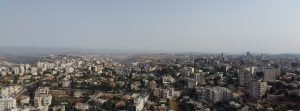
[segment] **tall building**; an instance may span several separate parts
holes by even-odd
[[[38,73],[38,68],[34,67],[33,68],[32,66],[30,71],[32,75],[37,75]]]
[[[34,106],[38,108],[39,109],[49,109],[47,108],[51,105],[52,101],[52,96],[53,95],[49,94],[49,88],[47,87],[39,87],[35,92],[34,102]]]
[[[191,78],[187,78],[187,84],[189,89],[193,89],[194,88],[198,85],[198,81],[196,81],[196,80]]]
[[[263,69],[263,73],[264,73],[263,77],[263,81],[267,81],[265,82],[269,81],[273,81],[277,79],[276,78],[280,75],[280,70],[278,69],[266,68],[268,69]]]
[[[196,73],[194,74],[194,78],[199,84],[203,84],[205,81],[205,76],[204,72],[200,71],[198,72],[200,73]]]
[[[19,70],[20,68],[20,75],[24,75],[26,72],[24,67],[20,67]]]
[[[8,98],[0,97],[0,111],[4,111],[10,109],[16,108],[16,99],[12,98]]]
[[[28,71],[31,67],[31,65],[29,64],[25,64],[25,70],[27,70]]]
[[[14,74],[17,75],[19,75],[20,72],[19,67],[13,67],[13,69],[12,69]]]
[[[232,93],[229,89],[222,87],[214,87],[210,88],[206,88],[205,93],[204,92],[207,101],[209,101],[213,103],[221,102],[226,101],[228,101],[232,99]]]
[[[45,63],[39,62],[36,63],[38,68],[42,68],[44,64]]]
[[[239,86],[248,86],[246,85],[250,83],[249,82],[252,77],[252,74],[248,71],[244,70],[238,73]]]
[[[257,79],[253,79],[253,81],[252,79],[248,87],[248,92],[249,96],[251,99],[255,99],[255,100],[259,99],[263,96],[264,96],[267,90],[268,84],[267,86],[267,82],[262,82],[262,81]]]
[[[132,97],[134,100],[134,107],[135,111],[143,111],[144,109],[144,107],[149,98],[149,94],[145,93],[141,93],[141,94],[134,93],[132,96]]]

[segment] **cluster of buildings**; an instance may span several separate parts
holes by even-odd
[[[37,62],[33,64],[17,64],[4,61],[0,61],[0,80],[1,86],[0,93],[0,111],[8,110],[17,111],[27,111],[31,110],[50,111],[93,110],[133,110],[137,111],[156,110],[196,110],[200,111],[221,110],[234,110],[238,111],[259,110],[295,110],[299,109],[300,91],[300,60],[296,57],[281,57],[270,55],[254,55],[248,53],[245,55],[231,55],[225,56],[224,54],[216,55],[178,54],[150,54],[128,55],[118,55],[101,57],[96,55],[51,55],[39,57]],[[276,106],[272,104],[281,104]]]

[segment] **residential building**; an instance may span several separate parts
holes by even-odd
[[[10,98],[0,97],[0,111],[4,111],[4,110],[16,108],[16,99],[9,97]]]
[[[253,79],[250,83],[248,89],[248,93],[251,99],[256,99],[254,100],[260,99],[264,94],[265,96],[265,94],[267,90],[267,86],[268,88],[267,82],[262,82],[262,81],[257,79]]]
[[[213,87],[211,88],[206,88],[206,90],[204,94],[206,95],[206,100],[211,102],[214,103],[226,101],[228,101],[232,99],[232,91],[231,91],[228,89],[224,87]]]

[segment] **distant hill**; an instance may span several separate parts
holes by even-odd
[[[26,63],[31,64],[35,64],[38,60],[38,58],[37,57],[27,56],[23,56],[9,55],[0,55],[1,58],[3,59],[0,59],[11,63],[24,64],[28,64]]]
[[[134,54],[139,53],[153,53],[168,52],[166,51],[162,51],[144,50],[127,50],[109,49],[92,49],[74,48],[45,48],[27,47],[0,47],[0,54],[18,55],[35,56],[43,55],[48,54],[71,54],[69,53],[78,54],[119,54],[130,53]]]

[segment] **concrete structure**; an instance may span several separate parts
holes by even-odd
[[[250,83],[248,89],[248,93],[251,99],[256,99],[254,100],[260,99],[264,94],[265,96],[265,94],[267,90],[267,86],[268,88],[267,82],[262,82],[261,80],[253,79]]]
[[[20,104],[29,104],[30,100],[30,97],[28,96],[21,96],[20,99]]]
[[[280,70],[279,69],[275,69],[267,68],[268,69],[263,69],[263,73],[264,73],[263,77],[263,81],[267,82],[268,81],[272,81],[276,80],[276,79],[280,74]]]
[[[205,82],[205,73],[203,72],[201,71],[203,70],[199,71],[199,73],[195,73],[194,75],[194,79],[200,84],[204,84]]]
[[[4,111],[10,109],[16,108],[16,99],[12,98],[10,98],[0,97],[0,111]]]
[[[74,93],[74,97],[78,98],[82,97],[82,92],[80,91],[75,91]]]
[[[65,106],[63,105],[59,105],[61,106],[54,106],[52,109],[52,111],[65,111]]]
[[[188,88],[191,89],[195,88],[198,84],[198,81],[195,80],[191,78],[187,78],[187,80]]]
[[[12,97],[16,95],[18,93],[23,89],[23,87],[18,85],[14,85],[16,86],[11,86],[3,87],[1,90],[1,96],[6,97]]]
[[[38,68],[34,67],[33,68],[32,66],[30,71],[32,75],[37,75],[38,73]]]
[[[180,91],[175,91],[174,88],[168,88],[164,89],[156,88],[155,90],[154,88],[153,94],[154,96],[159,97],[165,99],[169,99],[173,97],[179,97],[181,93]]]
[[[19,67],[13,67],[13,69],[12,69],[14,74],[17,75],[21,74],[20,73]]]
[[[34,106],[38,108],[39,109],[49,109],[47,108],[51,105],[52,101],[52,96],[53,95],[49,94],[49,88],[47,87],[40,87],[36,90],[34,100]]]
[[[132,96],[132,97],[134,100],[134,107],[135,111],[142,111],[143,110],[145,105],[149,98],[149,94],[145,93],[141,93],[141,94],[134,93]]]
[[[247,86],[251,80],[252,76],[251,72],[249,71],[244,70],[244,71],[239,72],[238,74],[239,86]]]
[[[24,67],[21,67],[19,68],[20,70],[19,74],[21,75],[24,75],[26,72]]]
[[[71,81],[66,79],[63,79],[62,82],[62,88],[66,88],[70,87],[71,83]]]
[[[171,76],[164,76],[162,77],[163,81],[162,79],[163,84],[170,84],[175,82],[175,79]]]
[[[75,105],[75,109],[79,110],[84,111],[89,109],[89,105],[84,103],[76,103]]]
[[[214,103],[225,101],[228,101],[232,99],[232,93],[229,89],[222,87],[213,87],[211,88],[206,88],[205,94],[206,96],[206,100],[211,102]]]

